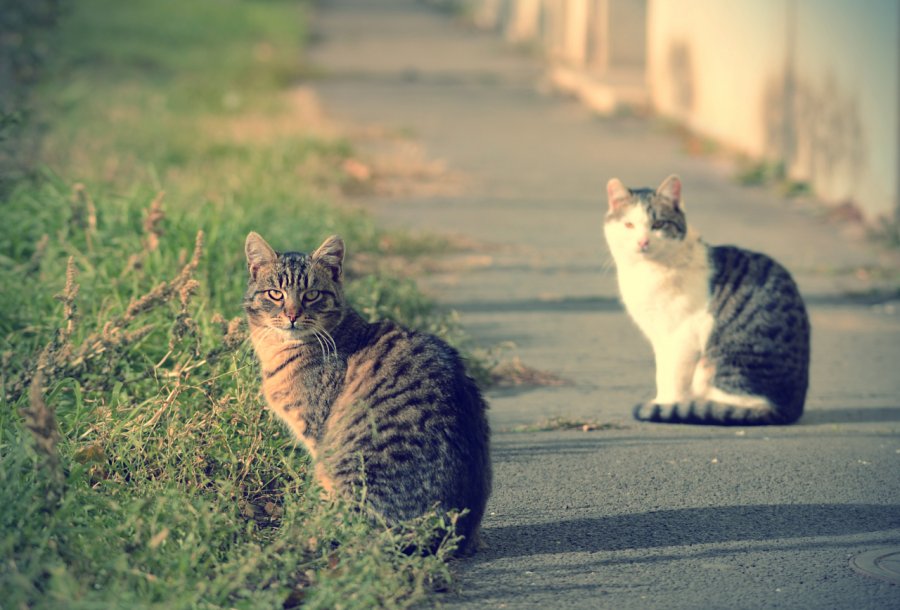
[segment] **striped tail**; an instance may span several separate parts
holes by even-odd
[[[686,403],[660,404],[654,402],[640,403],[633,408],[634,419],[647,422],[731,426],[782,425],[792,423],[799,419],[800,413],[790,415],[780,411],[770,404],[766,407],[748,408],[702,399],[697,399]]]

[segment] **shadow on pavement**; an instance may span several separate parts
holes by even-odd
[[[505,300],[501,301],[473,301],[453,304],[453,309],[461,313],[478,313],[543,312],[597,312],[624,311],[619,298],[593,296],[585,297],[566,297],[562,298]]]
[[[770,505],[732,506],[668,510],[565,521],[486,528],[483,533],[487,546],[484,559],[575,552],[616,551],[744,541],[761,541],[803,537],[836,536],[876,532],[900,528],[900,506],[859,504],[806,504],[802,505]]]
[[[812,294],[808,294],[802,295],[807,307],[828,307],[861,306],[865,307],[885,304],[897,301],[900,297],[898,290],[886,290],[880,289],[862,293]]]
[[[891,407],[850,408],[807,411],[796,425],[800,426],[845,423],[866,423],[889,422],[900,422],[900,405]]]

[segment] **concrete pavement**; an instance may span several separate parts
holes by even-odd
[[[542,89],[542,66],[488,34],[474,31],[411,0],[334,0],[317,8],[312,60],[325,76],[313,85],[328,112],[337,119],[381,128],[419,145],[466,178],[452,194],[441,188],[405,196],[368,196],[360,201],[385,223],[464,236],[474,250],[421,281],[440,303],[459,312],[465,329],[479,345],[514,344],[508,355],[571,382],[560,387],[522,387],[489,392],[494,439],[495,489],[484,524],[485,549],[474,558],[457,564],[458,591],[438,597],[441,604],[470,608],[498,607],[627,608],[900,607],[900,586],[857,574],[850,560],[865,551],[900,545],[900,305],[878,290],[879,271],[896,264],[896,257],[824,220],[816,205],[783,200],[768,190],[737,187],[727,163],[683,154],[679,140],[649,120],[632,117],[601,118]],[[805,416],[798,425],[746,430],[640,424],[630,419],[630,405],[654,394],[651,349],[619,305],[611,262],[602,235],[606,180],[615,175],[629,185],[655,186],[669,173],[681,174],[688,217],[710,243],[732,243],[770,253],[793,272],[809,305],[813,328],[811,387]],[[554,416],[613,424],[608,430],[525,432],[514,431]]]

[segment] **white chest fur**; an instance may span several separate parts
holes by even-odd
[[[684,332],[683,325],[702,322],[701,318],[708,316],[709,289],[709,268],[704,245],[698,243],[689,257],[679,261],[661,263],[650,259],[622,261],[618,269],[618,282],[622,300],[629,314],[654,345],[676,332]]]

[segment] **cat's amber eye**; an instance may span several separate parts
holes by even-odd
[[[626,228],[630,229],[634,228],[634,224],[631,222],[625,222],[624,225]]]
[[[266,293],[269,298],[274,301],[279,302],[283,300],[284,296],[282,291],[278,290],[268,290]]]
[[[666,221],[657,221],[652,224],[651,229],[654,230],[659,230],[664,228],[670,222]]]
[[[321,296],[321,292],[317,290],[310,290],[305,292],[303,296],[303,300],[309,303],[317,301]]]

